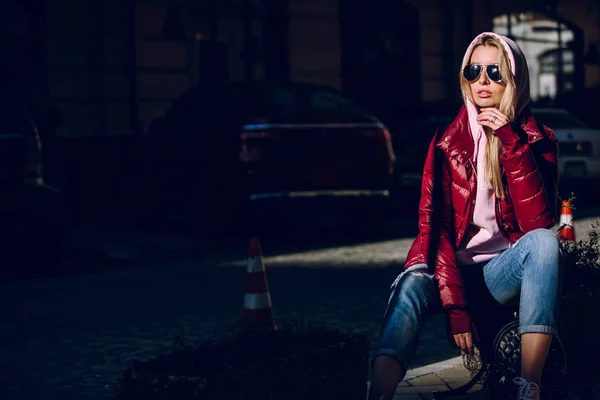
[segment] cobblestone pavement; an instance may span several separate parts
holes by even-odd
[[[121,228],[117,230],[86,229],[77,231],[73,261],[60,275],[17,280],[0,284],[0,358],[0,398],[4,400],[105,399],[110,397],[111,386],[133,359],[146,359],[166,353],[175,346],[175,338],[179,336],[188,344],[196,344],[211,336],[218,335],[238,322],[242,311],[244,272],[247,238],[232,238],[226,243],[219,240],[202,240],[186,235],[142,232]],[[364,243],[354,238],[329,239],[312,234],[310,238],[300,232],[296,236],[275,235],[261,240],[276,318],[280,324],[300,319],[312,324],[323,324],[364,334],[375,344],[390,285],[403,264],[406,250],[412,239],[390,232]],[[443,317],[439,316],[427,324],[413,367],[457,356],[457,352],[447,342]]]
[[[432,371],[409,376],[399,384],[395,393],[394,400],[413,400],[432,399],[432,392],[443,391],[461,386],[470,380],[469,371],[465,369],[462,365],[442,366],[437,368],[433,365],[426,367]],[[476,383],[468,392],[466,396],[455,396],[455,400],[461,398],[465,399],[478,400],[489,399],[490,395],[488,387],[484,387],[481,383]],[[600,376],[593,376],[590,385],[592,399],[597,399],[600,395]],[[569,391],[566,400],[573,400],[583,398],[580,389],[572,386]]]
[[[244,269],[248,243],[246,238],[231,238],[227,244],[217,240],[202,240],[186,235],[134,232],[123,227],[117,230],[82,229],[77,232],[75,256],[59,277],[53,276],[17,280],[0,285],[1,318],[0,333],[0,387],[2,400],[98,399],[110,397],[111,386],[133,359],[147,359],[172,350],[179,335],[185,343],[195,344],[235,326],[242,314]],[[401,267],[404,258],[400,254],[397,260],[387,254],[394,244],[387,241],[362,245],[354,238],[330,241],[317,237],[311,240],[294,238],[294,245],[287,245],[285,238],[275,235],[262,241],[276,320],[280,325],[301,319],[314,326],[323,324],[364,334],[375,344],[390,285]],[[428,324],[415,365],[421,365],[457,354],[442,334],[445,322],[441,316]],[[308,250],[318,252],[329,247],[322,257],[312,257],[310,262],[303,261],[302,253]],[[281,262],[276,261],[286,254],[296,254]]]
[[[469,373],[462,365],[457,365],[427,374],[406,379],[399,384],[393,400],[428,399],[432,399],[432,392],[441,391],[445,391],[449,389],[460,387],[469,380]],[[469,399],[489,399],[489,392],[479,384],[475,384],[469,391],[467,395]]]

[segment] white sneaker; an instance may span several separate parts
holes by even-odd
[[[512,380],[517,388],[517,400],[539,400],[541,391],[539,387],[536,383],[532,382],[528,382],[528,381],[521,377],[517,377]]]

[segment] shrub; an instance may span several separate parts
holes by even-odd
[[[592,230],[586,240],[580,240],[573,244],[561,243],[564,259],[563,292],[560,321],[559,334],[567,352],[567,361],[569,365],[575,368],[582,363],[595,364],[589,356],[600,353],[600,343],[597,338],[600,337],[600,319],[596,317],[600,306],[600,234],[597,230],[600,225],[597,221],[592,226]]]
[[[117,386],[116,400],[211,399],[245,400],[264,399],[330,399],[339,398],[361,400],[365,399],[368,368],[368,341],[365,336],[346,333],[324,327],[311,328],[299,326],[266,332],[240,332],[229,334],[218,340],[207,341],[194,348],[188,347],[148,361],[136,361],[132,368],[127,369]]]

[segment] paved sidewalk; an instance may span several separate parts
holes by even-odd
[[[431,399],[433,392],[446,390],[458,387],[470,380],[470,375],[468,370],[463,367],[461,356],[444,361],[408,371],[406,377],[398,386],[394,400],[410,400]],[[467,396],[461,397],[453,397],[453,399],[465,398],[466,399],[489,399],[489,392],[480,384],[476,384],[469,392]],[[596,376],[592,383],[593,399],[600,399],[600,376]],[[569,392],[568,400],[580,399],[581,395],[574,389]]]
[[[442,391],[461,386],[470,379],[469,371],[462,366],[462,357],[456,357],[447,360],[408,371],[406,377],[398,386],[394,400],[410,400],[431,399],[432,393],[438,391]],[[477,384],[470,390],[468,398],[473,399],[483,399],[487,398],[487,392],[481,385]]]

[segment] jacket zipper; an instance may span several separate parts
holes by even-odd
[[[474,211],[474,205],[475,199],[471,198],[469,201],[470,204],[468,206],[469,213],[466,226],[463,231],[463,235],[462,235],[460,240],[457,245],[457,248],[459,248],[466,235],[466,231],[468,230],[473,219]],[[472,193],[477,191],[477,172],[474,164],[471,158],[467,161],[469,161],[471,168],[472,173],[471,176],[475,176],[475,189]]]

